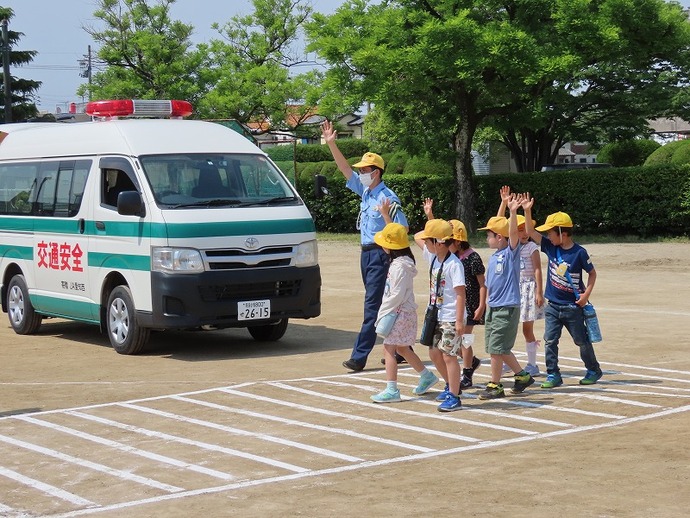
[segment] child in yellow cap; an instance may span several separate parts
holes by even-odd
[[[391,260],[386,279],[384,293],[376,321],[377,325],[386,314],[398,313],[390,333],[384,338],[384,354],[387,385],[385,390],[378,394],[371,396],[371,400],[377,403],[401,402],[400,392],[397,386],[397,378],[398,364],[396,360],[396,350],[420,375],[419,385],[412,392],[416,394],[423,394],[439,381],[437,377],[425,367],[418,355],[410,347],[415,343],[417,334],[417,306],[414,295],[413,280],[417,273],[414,256],[411,251],[406,227],[397,223],[389,223],[379,232],[374,235],[374,242],[383,248],[386,253],[390,255]]]
[[[486,282],[488,293],[485,323],[485,351],[491,355],[491,380],[478,398],[483,400],[501,398],[505,396],[504,388],[501,382],[502,367],[505,362],[514,373],[514,385],[511,391],[515,394],[523,392],[527,387],[534,383],[534,378],[522,368],[512,352],[518,329],[520,310],[519,276],[520,248],[517,226],[517,211],[521,204],[523,195],[510,194],[507,200],[507,206],[510,211],[510,218],[495,216],[489,219],[487,225],[479,230],[487,230],[487,243],[489,247],[496,250],[490,257],[488,262]]]
[[[586,375],[578,382],[582,385],[595,384],[603,375],[586,328],[583,308],[588,302],[597,278],[597,274],[587,251],[581,246],[573,241],[573,222],[569,215],[563,212],[557,212],[548,216],[544,225],[533,228],[531,215],[534,199],[527,196],[522,202],[526,220],[526,229],[530,236],[547,256],[548,264],[545,296],[548,301],[545,310],[545,324],[544,341],[547,373],[547,377],[540,387],[549,389],[561,386],[563,382],[558,365],[558,346],[563,327],[566,327],[574,342],[580,348],[580,356],[586,368]],[[583,277],[583,270],[587,275],[587,282],[585,287]],[[547,232],[545,237],[540,232]]]

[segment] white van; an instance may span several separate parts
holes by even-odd
[[[99,325],[107,334],[114,349],[121,354],[138,354],[148,339],[150,330],[246,327],[257,341],[278,340],[285,333],[289,318],[312,318],[320,315],[320,273],[314,223],[305,204],[281,172],[262,151],[239,134],[217,123],[177,119],[116,119],[128,115],[156,116],[164,113],[173,117],[192,113],[190,104],[182,101],[101,101],[89,104],[87,112],[108,120],[79,123],[33,123],[0,125],[0,273],[2,308],[18,334],[36,334],[44,317],[60,317]]]

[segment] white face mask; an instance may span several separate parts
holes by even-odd
[[[372,175],[371,173],[360,173],[359,178],[361,182],[365,187],[369,187],[373,182]]]

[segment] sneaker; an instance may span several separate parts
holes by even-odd
[[[366,364],[367,363],[362,363],[358,362],[353,359],[349,359],[349,360],[343,362],[342,365],[346,368],[354,372],[358,372],[363,370]]]
[[[475,356],[474,355],[472,363],[472,366],[473,372],[481,366],[481,360]]]
[[[596,383],[603,375],[601,370],[594,371],[590,370],[587,370],[585,377],[580,380],[579,383],[581,385],[591,385]]]
[[[516,394],[522,393],[526,388],[534,383],[534,378],[528,373],[522,375],[514,375],[514,385],[512,389],[511,388],[511,393]]]
[[[474,369],[463,369],[460,384],[460,389],[463,390],[472,387],[473,383],[473,378],[472,380]]]
[[[412,392],[417,395],[421,395],[425,393],[439,381],[438,377],[429,370],[425,375],[420,376],[419,384],[414,388]]]
[[[491,382],[486,384],[486,389],[478,395],[478,399],[483,400],[489,400],[494,399],[501,398],[505,397],[504,389],[502,384],[498,384]]]
[[[407,360],[402,356],[396,353],[396,361],[398,365],[402,364],[407,363]],[[385,358],[381,358],[381,360],[380,360],[382,365],[385,365]]]
[[[387,388],[387,389],[378,394],[370,396],[371,400],[376,403],[386,403],[401,402],[400,391],[398,390],[391,390]]]
[[[448,384],[446,384],[444,390],[438,394],[435,400],[440,402],[445,401],[445,400],[450,393]]]
[[[560,374],[548,374],[546,380],[541,384],[541,388],[549,389],[557,387],[562,385],[563,381]]]
[[[540,370],[538,366],[537,365],[529,364],[529,363],[525,366],[524,370],[531,375],[531,376],[536,377],[540,375]]]
[[[458,396],[451,393],[449,393],[445,400],[437,407],[438,411],[443,412],[450,412],[455,411],[461,409],[461,402]]]

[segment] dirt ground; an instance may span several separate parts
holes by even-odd
[[[479,386],[466,391],[461,411],[442,417],[428,399],[375,407],[367,396],[384,385],[378,344],[363,374],[347,374],[340,363],[348,357],[362,314],[362,290],[356,245],[326,241],[319,248],[323,282],[321,317],[292,322],[285,337],[277,343],[257,344],[245,330],[155,333],[146,351],[138,356],[118,356],[95,327],[61,320],[46,320],[37,336],[17,336],[3,313],[0,325],[0,516],[188,516],[442,516],[447,515],[524,517],[550,513],[563,516],[638,517],[685,515],[690,505],[690,455],[684,447],[690,442],[690,276],[688,243],[587,245],[599,275],[592,300],[598,310],[604,341],[595,347],[606,376],[590,391],[576,385],[585,370],[567,333],[560,345],[566,385],[549,393],[534,386],[523,395],[498,402],[481,402],[474,398]],[[171,467],[129,461],[127,455],[133,448],[184,459],[187,464],[239,474],[232,482],[178,477]],[[316,452],[274,442],[255,450],[251,438],[228,431],[233,427],[328,448],[360,460],[324,462]],[[218,448],[199,453],[192,441],[203,441],[309,468],[287,476],[274,465],[258,470],[247,455],[229,462]],[[113,481],[110,474],[90,470],[87,461],[158,480],[185,491],[133,487],[133,481]],[[103,454],[102,445],[59,431],[60,426],[126,445],[119,454]],[[488,359],[483,350],[483,330],[479,327],[474,351],[485,361],[475,381],[480,387],[487,381]],[[420,318],[428,289],[424,264],[415,284]],[[136,439],[121,430],[125,426],[155,429],[159,436]],[[70,412],[125,423],[107,430]],[[319,421],[311,415],[317,390],[328,392]],[[191,411],[179,396],[205,399],[208,407]],[[37,481],[85,498],[81,503],[58,492],[48,493]],[[299,433],[288,431],[288,419],[307,423],[313,427]],[[278,416],[277,401],[289,403],[277,418],[264,422],[250,412]],[[401,372],[408,398],[417,378]],[[171,424],[164,421],[163,411],[188,416]],[[392,441],[409,441],[419,447],[416,451],[404,451]],[[368,434],[383,442],[362,444],[356,434]],[[216,425],[198,430],[191,418]],[[234,414],[214,408],[213,404],[232,405]],[[473,443],[458,443],[459,435],[471,435]],[[519,336],[514,352],[524,353],[524,343]],[[143,405],[159,414],[135,413]],[[187,442],[173,442],[171,435],[185,435]],[[428,360],[423,347],[416,347],[423,360]],[[490,250],[478,249],[486,261]],[[434,430],[432,434],[418,433],[424,427]],[[543,320],[536,327],[539,337],[543,331]],[[53,427],[38,426],[33,417]],[[255,397],[239,397],[242,390]],[[397,428],[381,430],[392,422]]]

